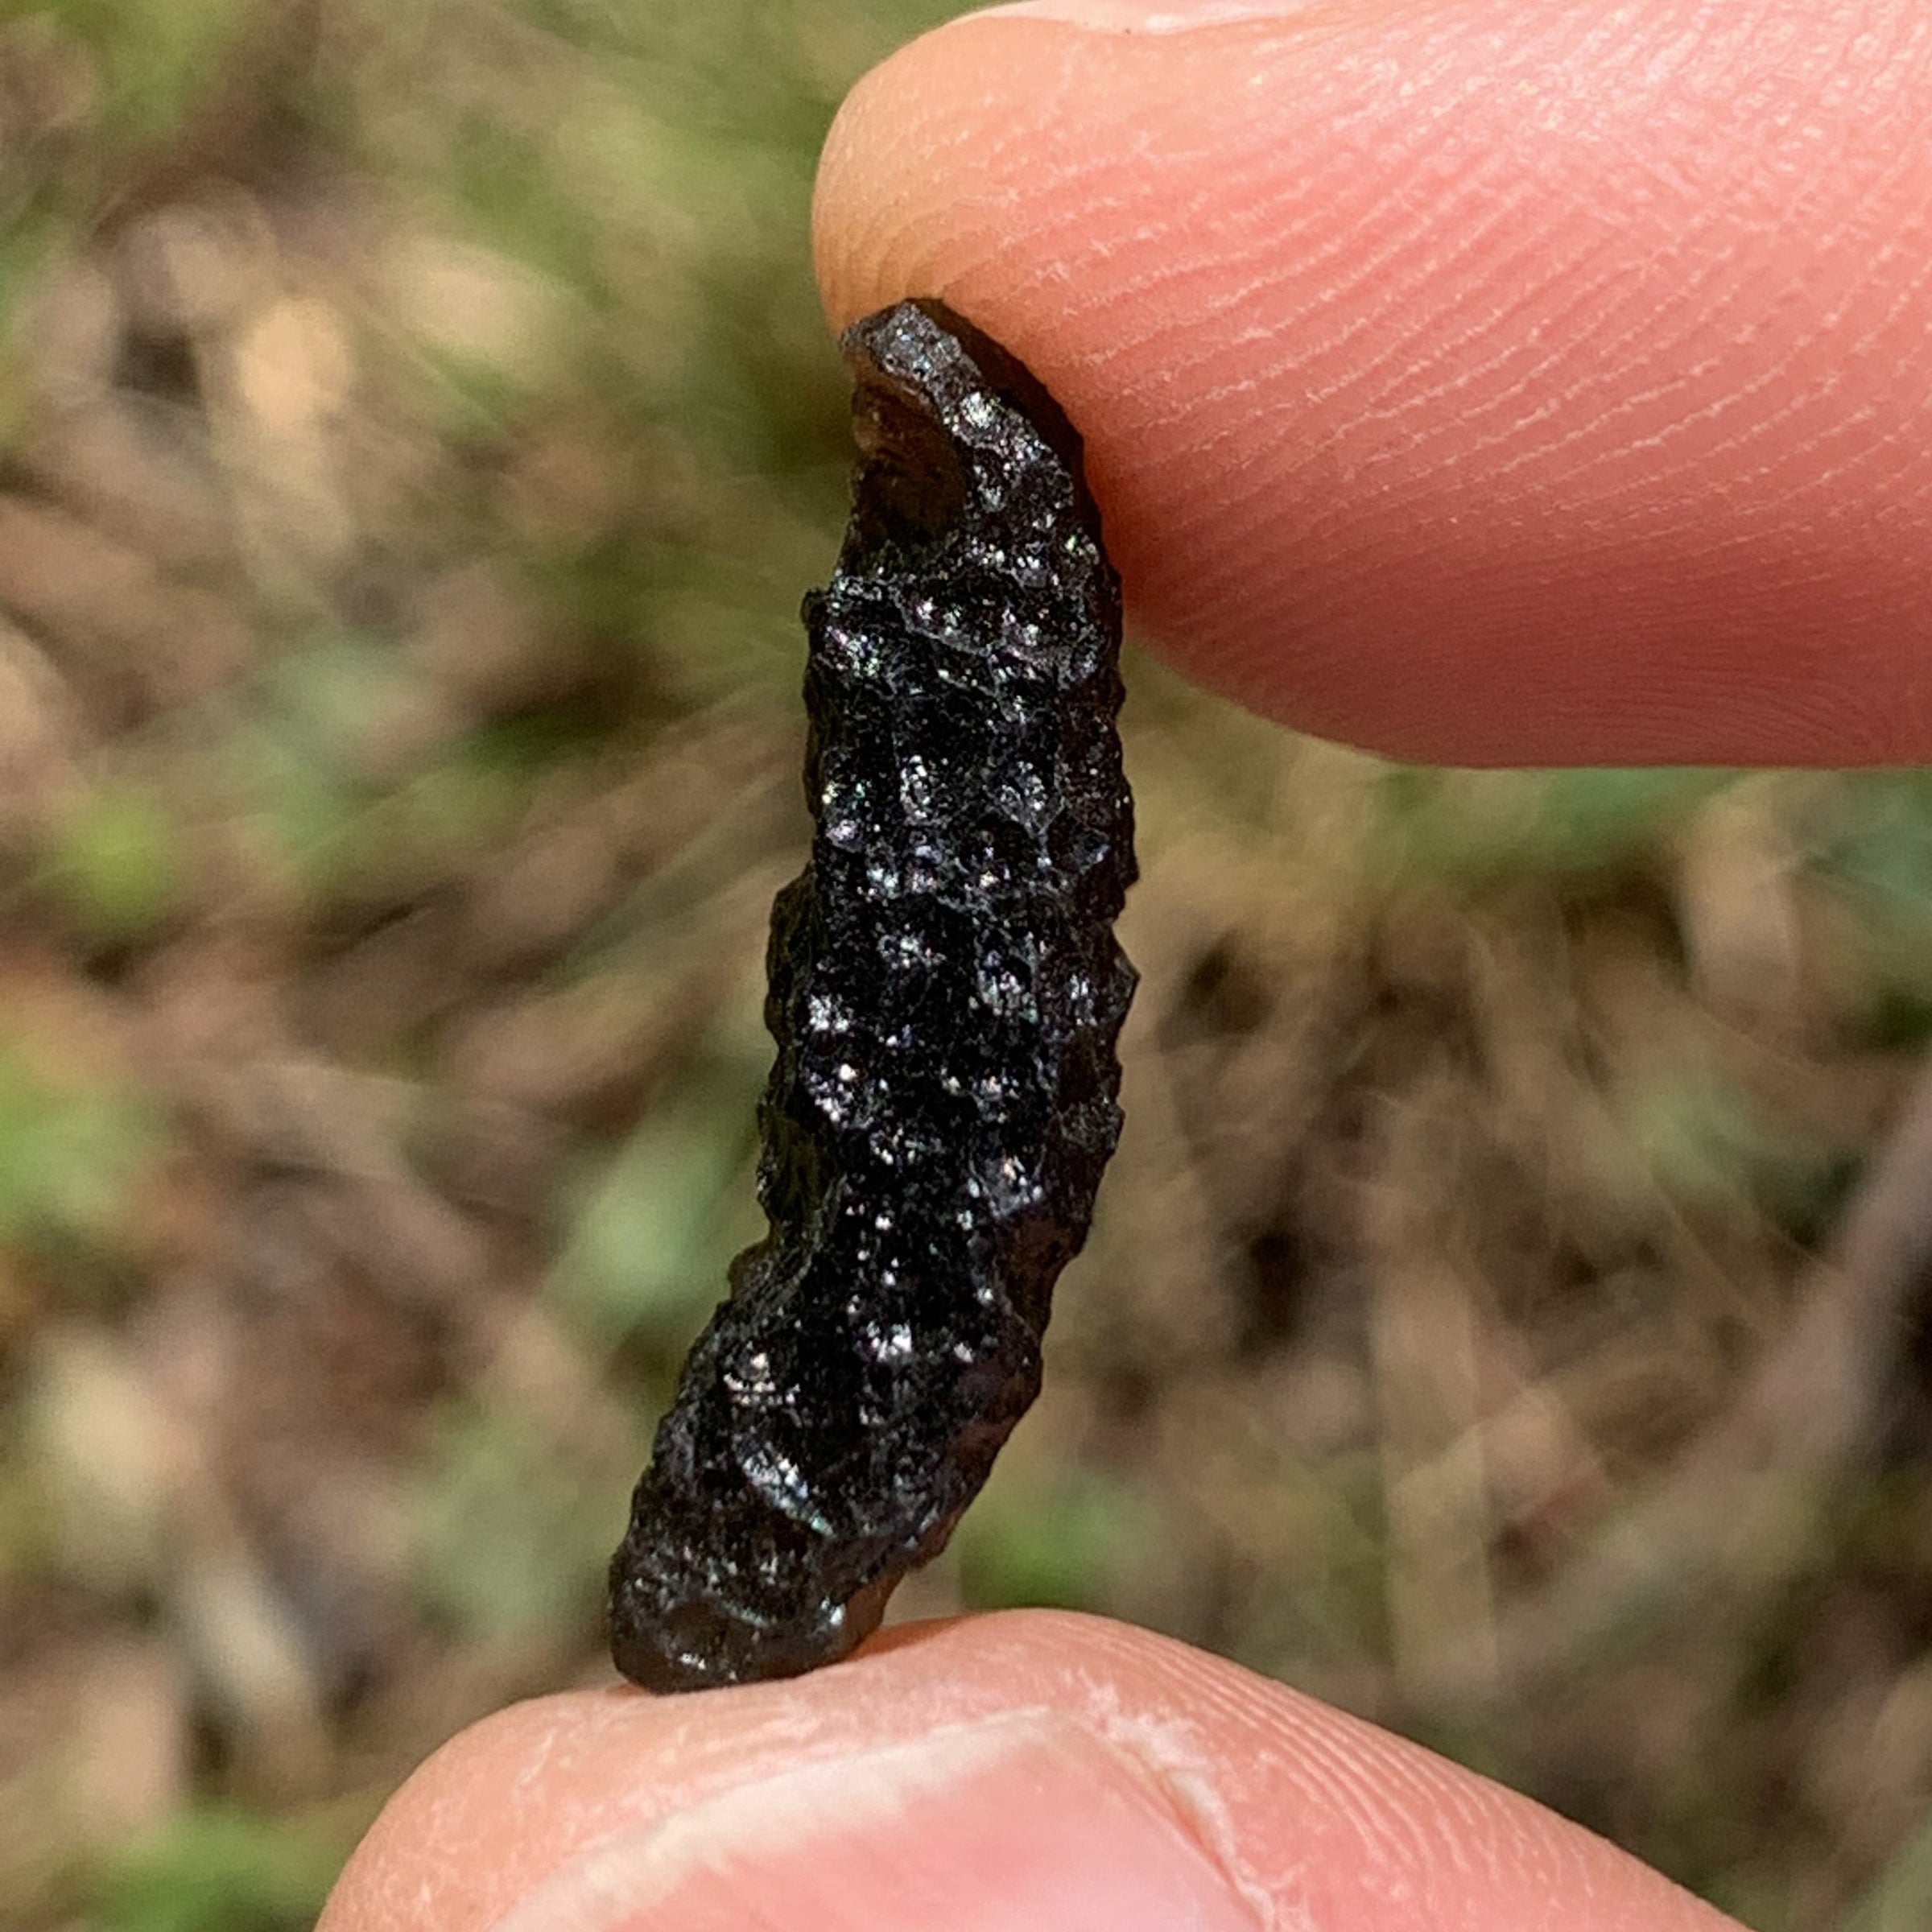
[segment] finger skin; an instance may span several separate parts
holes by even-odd
[[[823,159],[815,216],[819,276],[836,324],[907,294],[939,294],[1009,344],[1049,383],[1088,440],[1091,473],[1137,626],[1183,669],[1271,716],[1402,756],[1457,762],[1885,762],[1932,758],[1932,11],[1919,0],[1429,0],[1404,5],[1284,0],[1278,15],[1151,33],[1113,32],[1008,10],[958,20],[903,49],[859,84],[838,117]]]
[[[1059,1613],[1017,1612],[894,1632],[854,1661],[791,1682],[655,1700],[627,1688],[564,1695],[516,1707],[466,1732],[427,1762],[394,1798],[346,1870],[318,1932],[481,1932],[568,1860],[604,1841],[786,1768],[920,1738],[997,1712],[1056,1712],[1141,1762],[1195,1820],[1201,1839],[1254,1923],[1338,1932],[1740,1932],[1734,1924],[1603,1842],[1520,1797],[1402,1741],[1220,1660],[1125,1626]],[[666,1932],[731,1920],[686,1918],[675,1903],[634,1922]],[[981,1800],[1007,1820],[1042,1798],[992,1790]],[[755,1909],[772,1901],[748,1895],[741,1924],[768,1923]],[[851,1860],[853,1884],[864,1885],[864,1861]]]

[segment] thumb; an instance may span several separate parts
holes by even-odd
[[[1405,755],[1456,762],[1859,762],[1932,759],[1932,8],[1901,0],[1036,0],[959,19],[904,49],[859,84],[835,124],[821,168],[815,224],[823,293],[838,323],[907,294],[939,295],[1014,349],[1052,388],[1088,440],[1090,473],[1138,626],[1184,670],[1262,710],[1317,731]]]
[[[655,1701],[630,1690],[572,1694],[514,1707],[455,1740],[403,1787],[349,1866],[318,1932],[1741,1932],[1740,1928],[1604,1843],[1525,1800],[1402,1741],[1209,1656],[1123,1626],[1066,1615],[1020,1612],[893,1632],[857,1659],[799,1680]]]

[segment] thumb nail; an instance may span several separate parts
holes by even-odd
[[[1066,1719],[1026,1715],[960,1727],[919,1740],[802,1766],[711,1796],[684,1811],[599,1843],[499,1921],[493,1932],[745,1932],[749,1927],[808,1926],[820,1932],[1256,1932],[1257,1919],[1149,1767]]]

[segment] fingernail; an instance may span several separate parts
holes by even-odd
[[[961,17],[966,19],[1004,17],[1053,20],[1112,32],[1153,35],[1176,34],[1206,27],[1253,20],[1282,21],[1311,8],[1318,0],[1013,0]]]
[[[1086,1729],[1055,1715],[1026,1715],[968,1725],[920,1740],[800,1767],[716,1794],[677,1814],[598,1843],[499,1922],[493,1932],[745,1932],[747,1926],[809,1926],[817,1932],[1256,1932],[1259,1920],[1150,1768]]]

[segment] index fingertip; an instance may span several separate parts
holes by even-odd
[[[815,220],[827,309],[838,323],[909,294],[939,295],[1028,362],[1079,427],[1136,630],[1185,672],[1272,716],[1394,755],[1459,763],[1883,763],[1932,755],[1932,16],[1909,0],[1821,9],[1804,0],[1681,7],[1523,9],[1506,0],[1323,10],[1287,1],[1276,11],[1170,9],[1191,31],[1139,34],[1005,11],[963,18],[903,49],[855,89],[828,143]]]

